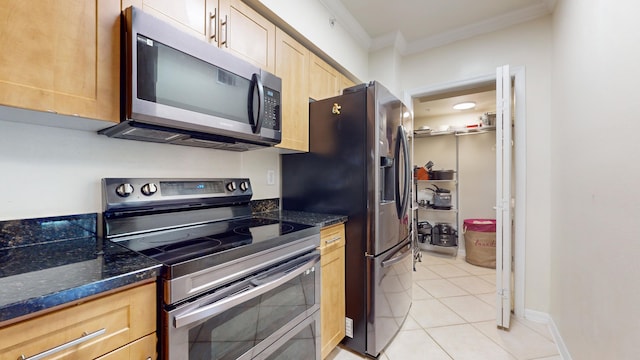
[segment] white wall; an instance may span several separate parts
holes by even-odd
[[[456,81],[494,74],[496,67],[505,64],[516,66],[524,66],[526,70],[526,103],[527,163],[526,254],[526,285],[525,308],[545,312],[549,312],[550,260],[550,196],[552,184],[550,177],[550,159],[549,138],[551,130],[550,116],[551,62],[551,37],[552,29],[550,17],[545,17],[504,30],[461,41],[404,58],[401,67],[401,77],[402,88],[406,91]]]
[[[298,0],[294,1],[274,0],[258,0],[264,5],[279,16],[283,20],[358,78],[365,82],[368,77],[368,49],[365,48],[352,37],[339,22],[335,22],[334,26],[330,26],[330,19],[335,17],[319,0]]]
[[[370,53],[369,58],[369,78],[365,81],[377,80],[393,94],[400,99],[403,99],[403,89],[400,81],[401,77],[400,71],[402,62],[402,58],[398,51],[393,46]]]
[[[640,188],[637,183],[640,176],[640,142],[637,137],[640,132],[640,93],[638,89],[640,54],[640,3],[632,0],[609,2],[598,0],[559,0],[554,16],[554,40],[552,104],[553,131],[550,135],[552,188],[551,195],[551,314],[573,359],[638,359],[640,346],[640,226]]]
[[[226,151],[150,143],[108,138],[93,131],[75,130],[0,120],[0,220],[99,212],[102,210],[100,179],[106,177],[250,177],[254,188],[254,199],[279,197],[279,155],[272,150],[259,150],[254,152],[240,153]],[[272,168],[276,171],[276,184],[266,186],[266,170]]]

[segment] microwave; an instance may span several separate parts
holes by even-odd
[[[274,75],[202,40],[190,35],[135,7],[130,7],[123,11],[122,44],[122,75],[121,120],[119,124],[99,131],[103,135],[116,138],[238,151],[243,151],[276,145],[281,142],[281,79]]]

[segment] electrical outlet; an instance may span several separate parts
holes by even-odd
[[[353,319],[346,317],[345,318],[345,336],[350,337],[348,338],[353,338]]]
[[[267,170],[267,185],[274,185],[275,183],[275,171],[273,170]]]

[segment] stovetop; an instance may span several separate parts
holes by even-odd
[[[104,232],[107,239],[159,261],[164,265],[162,277],[170,280],[186,275],[195,274],[202,270],[210,270],[217,265],[238,263],[243,260],[255,259],[291,245],[295,247],[312,236],[319,238],[319,229],[312,226],[252,215],[250,204],[252,193],[250,180],[246,178],[103,178],[102,183]]]
[[[256,217],[244,218],[213,222],[174,229],[157,231],[131,236],[117,240],[119,244],[159,261],[165,266],[165,278],[169,279],[191,273],[272,248],[278,247],[305,237],[317,234],[319,230],[312,226],[280,220]]]

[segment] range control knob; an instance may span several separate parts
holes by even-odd
[[[141,189],[141,191],[144,195],[149,196],[150,196],[156,193],[158,189],[157,190],[157,185],[153,183],[148,183],[144,185],[143,185]]]
[[[240,190],[244,192],[248,190],[249,188],[249,183],[247,181],[243,181],[242,183],[241,181],[239,188],[240,186]]]
[[[132,185],[128,183],[124,183],[119,185],[116,189],[116,194],[121,197],[127,197],[133,193],[134,189]]]
[[[232,182],[227,183],[226,187],[228,191],[232,192],[236,190],[237,188],[237,187],[236,183],[232,181]]]

